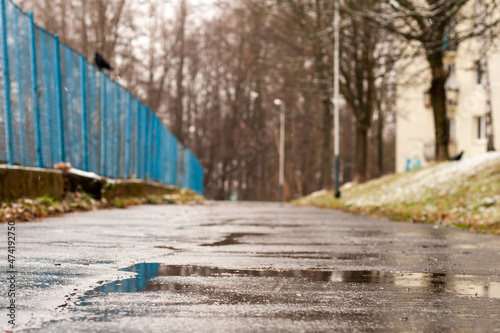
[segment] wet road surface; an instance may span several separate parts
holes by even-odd
[[[200,206],[146,206],[115,210],[73,214],[40,222],[17,224],[16,322],[19,330],[30,332],[286,332],[398,332],[415,331],[500,332],[500,238],[428,225],[400,223],[326,210],[262,203],[216,203]],[[6,289],[2,288],[0,295],[2,305],[7,303]],[[6,315],[2,314],[0,328],[8,330]],[[2,271],[7,271],[3,260]]]

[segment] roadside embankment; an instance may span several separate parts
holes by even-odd
[[[15,221],[29,221],[51,216],[80,211],[105,208],[125,208],[132,205],[151,204],[174,204],[196,202],[202,202],[204,198],[189,189],[181,189],[175,186],[167,186],[159,183],[136,180],[112,180],[101,177],[96,174],[70,168],[62,170],[52,170],[11,166],[0,166],[0,222]]]
[[[395,220],[438,224],[487,233],[500,234],[500,152],[493,152],[455,162],[444,162],[406,173],[385,176],[360,185],[346,186],[342,189],[342,197],[338,199],[333,198],[332,192],[320,191],[295,201],[296,204],[338,209],[356,213],[386,217]]]

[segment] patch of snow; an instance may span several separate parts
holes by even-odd
[[[398,179],[386,185],[382,184],[380,190],[376,193],[368,195],[362,195],[358,198],[349,201],[347,205],[364,206],[375,206],[393,203],[411,202],[420,198],[429,192],[433,192],[439,195],[444,195],[453,191],[467,178],[476,174],[479,170],[487,168],[496,164],[500,164],[500,152],[493,152],[457,161],[444,162],[435,166],[418,170],[404,175]]]
[[[497,202],[494,198],[488,197],[484,197],[481,202],[481,206],[486,207],[490,207],[496,204]]]
[[[71,168],[69,171],[69,173],[83,177],[92,178],[100,180],[104,179],[103,178],[95,173],[91,172],[84,171],[79,169]]]
[[[329,192],[326,190],[319,190],[321,191],[317,191],[310,194],[305,197],[307,199],[313,199],[313,198],[321,196],[326,194]]]
[[[355,186],[355,183],[353,182],[347,182],[349,183],[344,183],[346,184],[342,185],[340,189],[343,190],[347,190]]]
[[[317,191],[310,194],[310,197],[315,197],[323,195],[328,193],[328,191],[326,190],[319,190],[321,191]]]
[[[0,165],[0,168],[7,169],[13,169],[30,171],[43,172],[60,172],[59,170],[51,169],[40,168],[34,167],[30,167],[14,165],[10,165],[2,164],[4,165]]]

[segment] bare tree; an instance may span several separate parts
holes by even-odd
[[[341,73],[342,77],[341,92],[354,115],[356,119],[356,142],[355,155],[354,182],[359,183],[365,181],[366,177],[368,161],[368,131],[371,126],[373,115],[377,101],[376,96],[376,69],[378,65],[376,52],[379,33],[376,25],[367,18],[361,17],[352,17],[344,20],[344,24],[348,21],[343,30],[343,36],[341,64]],[[361,1],[353,0],[348,3],[352,6],[358,8],[362,7],[370,10],[376,5],[377,1]]]
[[[466,39],[484,34],[487,30],[498,24],[498,19],[483,26],[483,29],[476,29],[475,24],[478,14],[473,10],[464,10],[468,6],[473,6],[473,0],[427,0],[423,1],[413,0],[394,0],[372,11],[364,12],[348,9],[352,15],[361,15],[367,17],[392,32],[397,34],[408,42],[414,42],[418,47],[416,54],[424,54],[431,71],[430,94],[434,117],[435,133],[435,155],[437,160],[444,160],[448,159],[449,132],[446,115],[446,90],[445,86],[449,73],[445,67],[443,59],[447,50],[446,46],[451,45],[455,48]],[[484,11],[489,17],[498,7],[498,2],[492,1],[485,5]],[[458,21],[462,28],[456,29]]]
[[[218,199],[228,199],[235,195],[246,200],[277,200],[278,167],[277,134],[278,110],[272,105],[275,98],[284,100],[287,112],[285,198],[300,196],[331,185],[331,147],[332,123],[330,98],[332,81],[332,34],[331,27],[333,0],[292,0],[280,1],[256,0],[218,1],[213,16],[201,19],[197,12],[202,10],[185,0],[173,4],[158,0],[141,1],[127,0],[55,0],[51,2],[52,10],[44,12],[44,1],[24,0],[24,5],[34,10],[39,24],[60,35],[63,41],[89,57],[98,49],[116,68],[114,75],[156,112],[174,134],[198,156],[206,171],[205,184],[207,196]],[[357,121],[348,107],[343,107],[341,132],[343,149],[341,178],[344,182],[352,180],[355,156],[353,147]],[[366,54],[362,59],[371,58],[375,49],[359,45],[357,51]],[[375,106],[376,94],[371,93],[370,119]],[[359,33],[359,42],[364,42],[363,33]],[[363,76],[371,72],[363,68]],[[365,90],[360,100],[367,97]],[[383,156],[390,156],[389,149]],[[346,48],[345,55],[351,57]]]

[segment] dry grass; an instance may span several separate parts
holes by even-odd
[[[460,162],[446,162],[407,173],[386,176],[342,191],[342,196],[341,200],[333,198],[332,192],[318,195],[312,195],[296,200],[296,204],[338,209],[367,215],[387,217],[393,220],[402,221],[410,221],[416,223],[430,223],[460,228],[483,233],[500,234],[500,154],[494,153]]]
[[[13,202],[5,203],[7,202],[0,203],[0,222],[16,221],[23,222],[38,220],[48,217],[61,215],[67,213],[92,210],[96,209],[117,208],[126,208],[130,206],[149,204],[175,204],[198,203],[206,200],[191,190],[184,189],[175,194],[161,196],[157,195],[138,198],[134,197],[124,198],[116,198],[109,202],[105,200],[95,200],[91,196],[84,193],[68,193],[63,200],[59,201],[47,196],[35,199],[21,199]]]

